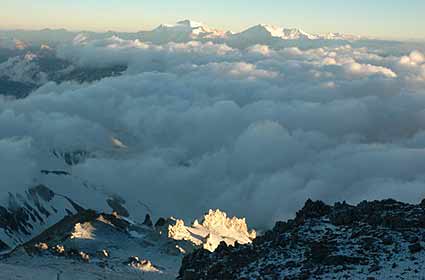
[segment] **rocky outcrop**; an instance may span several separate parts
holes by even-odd
[[[125,217],[129,217],[130,215],[130,214],[126,208],[124,207],[125,203],[125,200],[122,198],[116,195],[113,196],[107,199],[107,203],[114,212],[121,216]]]
[[[425,275],[423,264],[425,260],[424,246],[425,242],[425,213],[424,202],[418,205],[407,204],[392,200],[363,202],[355,206],[342,202],[331,206],[319,201],[308,200],[293,220],[277,222],[273,229],[256,238],[252,244],[228,246],[224,241],[213,253],[201,248],[184,257],[179,274],[179,279],[343,279],[422,279]]]
[[[152,261],[141,259],[136,256],[132,256],[125,262],[123,263],[135,269],[145,272],[158,272],[161,271],[150,262]]]
[[[245,218],[239,218],[235,217],[229,218],[226,213],[219,210],[210,210],[204,217],[201,224],[196,219],[191,226],[186,226],[183,220],[175,220],[175,223],[168,226],[168,237],[175,240],[186,240],[191,242],[198,246],[202,246],[205,250],[214,251],[219,246],[220,242],[224,242],[228,245],[234,245],[236,242],[240,244],[247,244],[252,242],[256,236],[255,230],[249,231]]]

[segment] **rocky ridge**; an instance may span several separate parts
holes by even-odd
[[[355,206],[345,203],[337,203],[333,206],[317,201],[308,200],[305,205],[296,215],[294,219],[283,222],[277,222],[274,228],[254,240],[253,244],[229,246],[223,243],[212,253],[202,249],[197,250],[184,257],[179,275],[179,279],[295,279],[424,279],[425,275],[425,200],[418,205],[408,204],[389,199],[380,201],[363,202]]]

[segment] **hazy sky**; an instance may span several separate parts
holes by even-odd
[[[149,29],[161,23],[170,23],[187,18],[205,23],[209,26],[237,31],[258,23],[265,23],[290,27],[297,27],[313,33],[332,31],[382,37],[405,38],[425,38],[425,0],[296,0],[264,0],[260,1],[240,0],[216,0],[212,1],[192,0],[81,0],[0,0],[0,28],[25,28],[38,29],[47,27],[54,28],[66,28],[70,29],[135,31],[145,29]]]

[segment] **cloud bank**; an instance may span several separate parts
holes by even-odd
[[[129,65],[123,76],[107,78],[89,84],[65,83],[47,83],[22,100],[0,99],[0,161],[2,177],[9,179],[0,181],[1,193],[24,188],[37,176],[39,168],[57,167],[58,161],[51,158],[50,151],[88,151],[91,155],[83,162],[70,168],[73,174],[108,191],[118,193],[128,201],[137,199],[149,205],[156,215],[191,217],[210,208],[220,208],[232,214],[246,217],[255,227],[270,226],[275,220],[291,217],[307,198],[320,199],[330,202],[344,200],[351,202],[389,197],[416,202],[425,197],[425,61],[423,52],[414,50],[398,54],[388,51],[384,41],[380,48],[346,45],[305,49],[297,47],[278,48],[259,44],[240,49],[213,42],[196,42],[153,44],[139,40],[127,40],[116,37],[94,40],[80,37],[71,44],[63,45],[57,50],[58,56],[78,65],[96,67]]]

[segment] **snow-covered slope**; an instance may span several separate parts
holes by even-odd
[[[9,193],[8,197],[3,206],[0,206],[0,240],[7,246],[3,246],[3,249],[12,248],[26,241],[35,236],[67,215],[74,213],[80,209],[79,205],[67,197],[59,195],[55,193],[45,185],[40,184],[30,188],[23,194],[15,194]]]
[[[83,209],[76,206],[78,210],[75,214],[71,212],[58,222],[31,239],[7,253],[0,262],[4,269],[0,273],[0,279],[16,279],[31,272],[50,277],[59,277],[66,280],[79,269],[85,272],[74,279],[90,279],[96,275],[100,275],[106,279],[113,276],[125,279],[136,279],[141,275],[146,279],[176,279],[183,256],[198,248],[207,248],[212,251],[221,242],[234,245],[236,241],[240,244],[251,243],[256,231],[249,232],[244,219],[228,218],[224,212],[211,210],[204,216],[202,225],[195,221],[193,227],[184,227],[182,220],[160,218],[154,225],[147,214],[143,223],[138,223],[121,216],[116,213],[108,214]],[[43,188],[44,192],[39,191],[38,195],[53,197],[52,193]],[[5,278],[7,273],[13,273],[9,278]],[[50,269],[39,269],[46,265]],[[24,263],[25,269],[19,270]]]
[[[318,36],[309,34],[302,30],[294,28],[292,29],[285,28],[273,26],[271,25],[261,24],[250,28],[240,33],[233,35],[236,37],[251,37],[252,39],[259,38],[277,38],[285,40],[303,40],[307,39],[312,40],[319,38]]]

